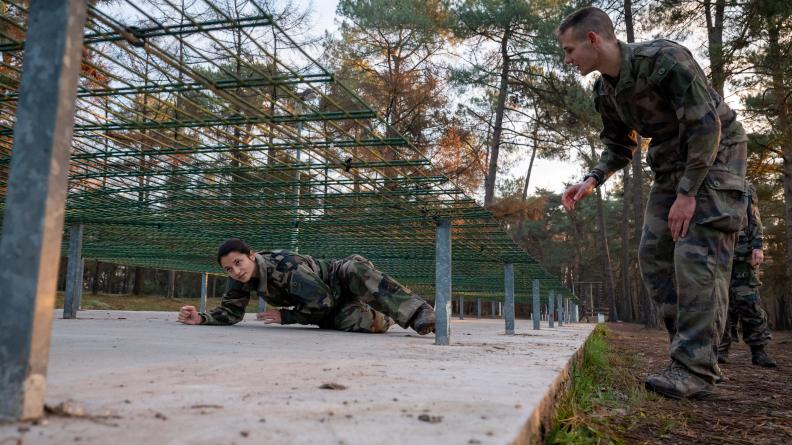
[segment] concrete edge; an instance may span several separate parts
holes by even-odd
[[[571,381],[571,372],[573,365],[581,363],[585,349],[596,329],[596,325],[581,346],[576,351],[550,386],[547,392],[520,429],[515,437],[509,444],[514,445],[544,444],[545,437],[552,426],[552,420],[559,402],[569,392]]]

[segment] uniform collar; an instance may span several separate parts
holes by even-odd
[[[620,40],[618,42],[621,59],[621,66],[619,76],[619,80],[616,86],[615,93],[618,94],[634,85],[634,81],[632,69],[632,58],[633,60],[632,48],[626,43]]]
[[[621,61],[618,81],[614,88],[609,75],[601,74],[602,79],[599,83],[598,92],[601,95],[609,95],[613,94],[618,95],[623,91],[633,86],[634,82],[632,70],[632,48],[625,42],[618,40]]]

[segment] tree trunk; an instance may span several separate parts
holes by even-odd
[[[100,274],[100,261],[96,260],[94,266],[92,283],[91,284],[91,293],[95,296],[98,292],[98,286]]]
[[[135,267],[134,272],[134,281],[132,289],[132,295],[139,295],[141,294],[144,278],[144,269],[141,267]]]
[[[779,140],[783,155],[783,173],[786,225],[786,262],[787,284],[786,290],[780,298],[778,328],[792,328],[792,118],[788,101],[792,98],[792,93],[785,88],[786,82],[783,64],[785,59],[780,44],[780,17],[767,17],[767,23],[769,52],[768,56],[770,73],[772,78],[772,86],[775,100],[776,132],[780,135]]]
[[[704,0],[705,15],[707,28],[708,40],[708,48],[710,63],[711,80],[713,88],[718,92],[721,97],[724,97],[725,70],[725,64],[723,50],[723,23],[725,8],[725,0]]]
[[[630,259],[629,225],[630,217],[628,199],[628,194],[630,179],[628,166],[623,169],[623,192],[622,201],[623,205],[622,214],[622,249],[621,272],[621,317],[627,321],[633,321],[633,313],[631,293],[629,287]]]
[[[508,51],[508,44],[511,33],[511,27],[507,25],[504,31],[501,43],[501,52],[502,62],[499,91],[495,113],[495,125],[494,123],[492,142],[490,148],[490,159],[488,167],[488,172],[485,181],[485,206],[490,205],[494,198],[494,191],[496,179],[498,163],[499,149],[501,139],[503,119],[505,111],[505,103],[508,93],[508,79],[510,67],[510,61]]]
[[[168,273],[167,297],[167,298],[172,299],[176,298],[176,271],[170,270]]]
[[[597,188],[597,208],[599,223],[599,237],[602,241],[601,245],[603,258],[603,272],[607,283],[609,314],[609,321],[619,321],[618,313],[616,309],[615,294],[615,286],[613,270],[609,251],[609,247],[607,239],[607,232],[605,222],[603,202],[601,188]]]

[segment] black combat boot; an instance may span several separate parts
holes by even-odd
[[[424,302],[422,306],[417,310],[409,322],[409,326],[413,329],[420,335],[424,335],[435,332],[435,312],[432,306],[425,302]]]
[[[702,399],[710,397],[714,389],[714,385],[695,374],[691,373],[684,365],[672,359],[668,367],[662,372],[648,376],[645,381],[645,385],[646,389],[667,397],[675,399]]]
[[[752,358],[752,364],[763,367],[768,368],[773,368],[777,366],[776,362],[771,358],[768,355],[764,349],[766,347],[763,345],[753,346],[752,344],[751,348]]]

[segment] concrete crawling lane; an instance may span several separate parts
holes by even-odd
[[[593,329],[592,324],[575,324],[532,332],[529,320],[516,320],[516,336],[504,336],[503,320],[452,320],[452,346],[435,346],[433,334],[423,337],[395,326],[386,335],[345,333],[298,326],[265,326],[250,315],[237,326],[188,326],[175,323],[175,313],[150,312],[82,311],[77,320],[62,320],[59,312],[54,320],[46,400],[49,407],[68,401],[86,413],[75,417],[50,414],[43,425],[9,424],[0,426],[0,443],[17,438],[26,444],[131,444],[150,443],[177,444],[284,443],[289,444],[456,443],[503,444],[515,439],[550,387]]]

